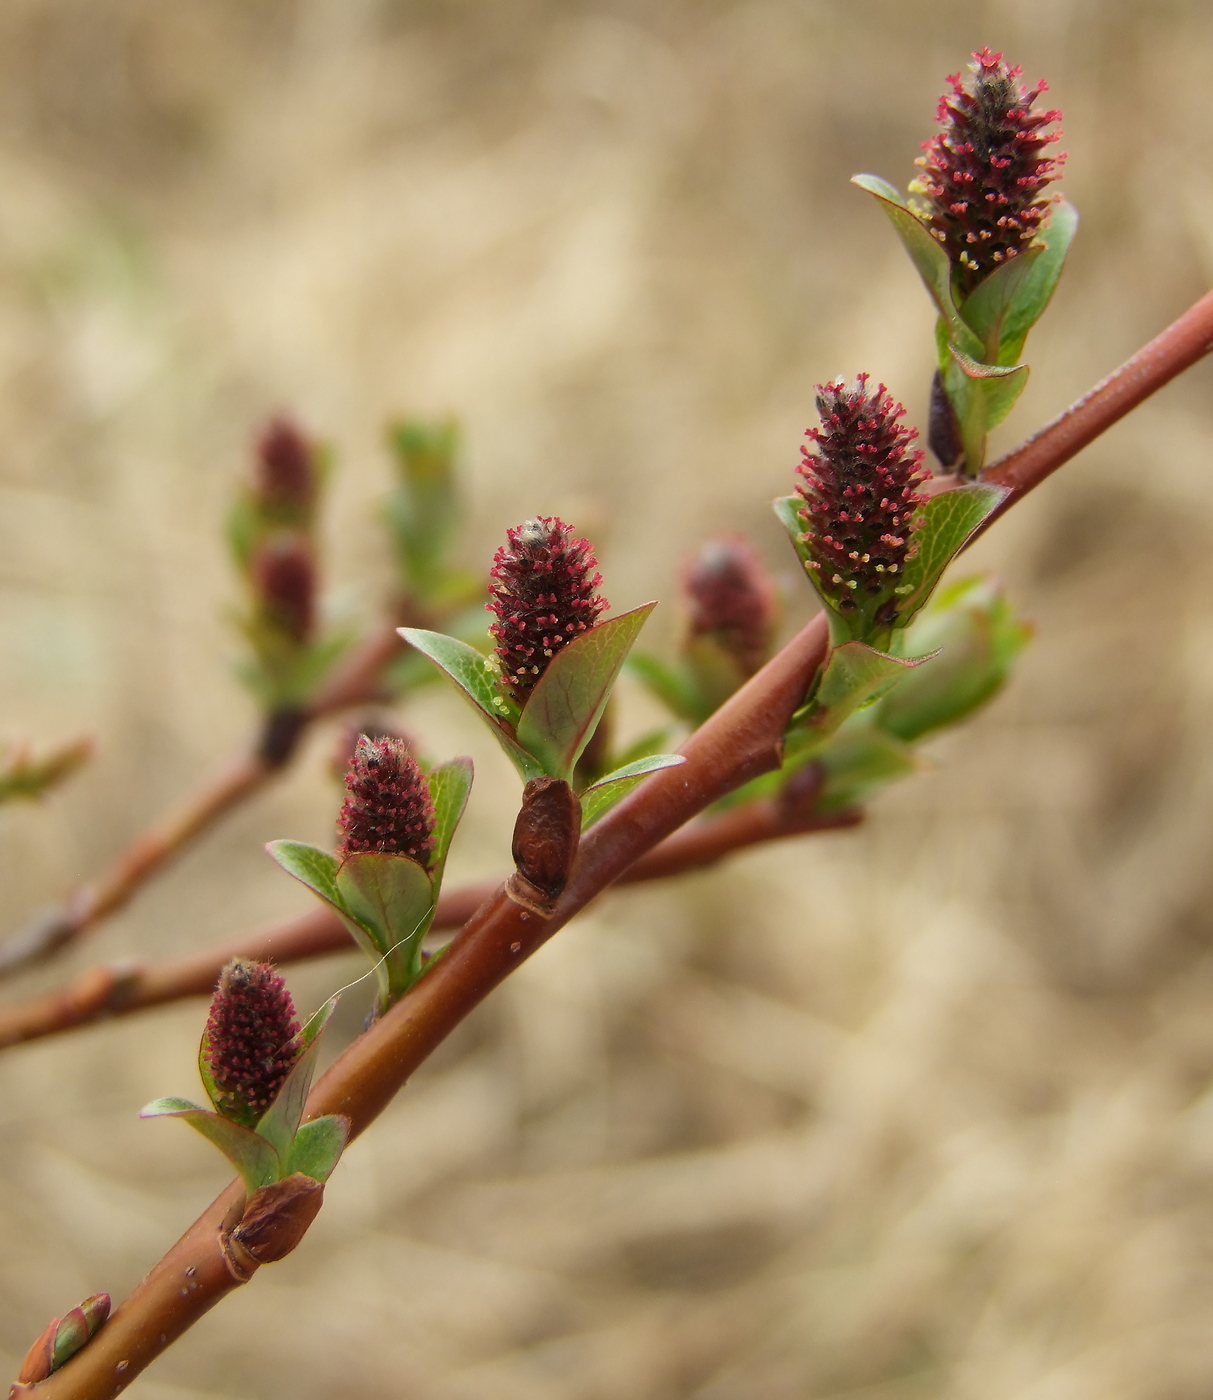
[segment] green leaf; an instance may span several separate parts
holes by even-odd
[[[686,760],[679,754],[657,754],[638,759],[612,772],[587,789],[581,796],[582,810],[582,831],[586,830],[630,792],[650,773],[682,764]]]
[[[937,344],[940,367],[946,391],[957,416],[964,456],[964,469],[970,475],[976,475],[983,466],[988,432],[1004,419],[1026,384],[1029,372],[1027,365],[1002,366],[982,363],[958,351],[949,341],[946,327],[941,320],[937,325]]]
[[[818,799],[818,808],[824,813],[856,806],[870,799],[878,789],[918,770],[920,766],[911,749],[892,735],[868,721],[865,714],[851,718],[820,752],[819,760],[825,771],[824,783]]]
[[[140,1116],[146,1118],[165,1116],[181,1118],[219,1148],[239,1172],[249,1193],[279,1180],[283,1174],[280,1158],[271,1143],[251,1130],[181,1098],[167,1097],[152,1101],[141,1110]]]
[[[399,998],[420,972],[420,943],[433,918],[435,899],[431,878],[419,863],[404,855],[364,852],[349,855],[338,871],[337,884],[347,913],[362,927],[378,951],[377,974],[379,978],[381,1005],[385,1007]]]
[[[952,342],[966,353],[979,359],[983,348],[980,340],[958,313],[951,290],[952,274],[951,264],[943,247],[932,235],[926,224],[908,208],[898,191],[890,184],[879,177],[862,174],[853,177],[852,182],[876,198],[896,231],[935,304],[937,311],[947,324]]]
[[[479,710],[495,722],[501,720],[514,725],[518,717],[517,708],[500,687],[500,675],[488,658],[467,643],[445,634],[414,628],[399,628],[399,635],[447,674]]]
[[[681,668],[667,663],[654,656],[644,653],[633,653],[627,658],[626,668],[639,679],[653,695],[676,716],[691,723],[699,723],[702,717],[703,701],[690,676]]]
[[[1062,272],[1078,223],[1078,214],[1074,206],[1063,200],[1053,207],[1049,225],[1038,234],[1046,249],[1032,262],[1029,274],[1019,285],[1003,323],[1001,337],[1000,362],[1011,364],[1019,359],[1028,333],[1048,306]]]
[[[980,359],[991,364],[1014,362],[999,360],[999,350],[1008,313],[1026,278],[1043,252],[1044,248],[1032,248],[1004,262],[981,282],[959,308],[962,317],[980,339],[983,349]]]
[[[452,838],[465,809],[472,784],[474,773],[472,759],[460,756],[432,769],[425,777],[435,812],[434,840],[429,872],[435,900],[440,889],[445,864]]]
[[[655,730],[649,731],[641,735],[615,756],[615,760],[621,768],[641,758],[645,758],[667,751],[675,731],[673,726],[664,726]]]
[[[1003,685],[1032,631],[1016,618],[998,586],[985,578],[967,578],[942,591],[904,634],[903,653],[909,655],[938,652],[877,705],[873,723],[905,742],[914,742],[929,733],[965,719],[994,696]]]
[[[466,697],[487,720],[496,738],[525,781],[543,775],[545,770],[509,730],[519,723],[520,713],[516,704],[501,688],[499,674],[488,658],[467,644],[455,638],[421,629],[401,628],[398,633],[448,675]]]
[[[856,710],[873,702],[895,685],[909,670],[921,664],[921,659],[896,657],[880,652],[861,642],[853,641],[833,648],[814,692],[807,704],[793,718],[793,728],[811,730],[815,738],[814,748],[819,747],[821,739],[835,732],[846,718]]]
[[[973,482],[961,485],[932,497],[923,509],[923,523],[916,536],[919,551],[906,565],[898,592],[903,600],[900,624],[903,628],[929,598],[947,565],[986,519],[1006,497],[1006,489],[985,483]]]
[[[327,902],[340,910],[343,904],[337,888],[336,879],[339,862],[331,853],[305,843],[287,840],[276,840],[266,844],[266,850],[281,867]]]
[[[343,896],[337,885],[338,859],[330,853],[304,843],[278,839],[267,844],[266,850],[286,871],[303,883],[333,908],[357,944],[375,964],[382,994],[386,994],[387,972],[377,965],[385,950],[376,946],[371,935],[346,909]],[[207,1076],[200,1057],[200,1066],[205,1084]]]
[[[327,1115],[304,1124],[299,1128],[291,1150],[286,1175],[298,1172],[322,1183],[331,1175],[345,1147],[349,1133],[349,1119],[339,1115]]]
[[[304,1050],[288,1075],[275,1099],[256,1125],[256,1132],[273,1146],[280,1160],[287,1161],[300,1122],[317,1063],[320,1035],[338,1002],[334,996],[312,1016],[298,1036]]]
[[[1030,370],[1027,365],[993,365],[975,361],[950,344],[948,353],[969,381],[975,381],[975,386],[980,392],[984,412],[983,421],[987,432],[1003,421],[1026,385]]]
[[[517,741],[540,763],[546,775],[572,781],[574,767],[599,722],[618,674],[645,620],[656,605],[655,601],[598,624],[570,641],[554,655],[532,691],[517,726]]]

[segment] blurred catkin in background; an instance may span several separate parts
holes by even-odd
[[[789,627],[811,606],[768,500],[789,490],[816,382],[866,368],[924,420],[932,359],[932,310],[882,218],[847,177],[871,169],[905,186],[945,82],[976,46],[1005,50],[1065,113],[1066,191],[1084,219],[1057,301],[1031,341],[1032,382],[995,446],[1008,446],[1056,412],[1204,292],[1213,258],[1213,172],[1207,91],[1213,12],[1198,0],[1022,0],[1016,6],[916,0],[597,3],[345,0],[8,0],[0,30],[0,738],[96,735],[98,761],[40,808],[6,808],[0,833],[0,913],[15,928],[226,757],[255,719],[231,672],[237,587],[225,564],[222,520],[259,424],[288,409],[337,451],[325,545],[336,615],[369,620],[389,584],[389,545],[374,513],[390,476],[382,431],[402,410],[462,417],[470,563],[485,570],[505,527],[540,511],[592,533],[614,607],[663,598],[645,645],[674,637],[680,563],[708,534],[744,529],[785,581]],[[470,1021],[342,1164],[306,1245],[216,1312],[131,1388],[132,1396],[449,1400],[785,1400],[826,1396],[1186,1400],[1208,1395],[1213,1299],[1213,587],[1210,370],[1199,366],[1095,445],[992,532],[960,566],[996,569],[1038,634],[1009,690],[973,724],[933,747],[936,766],[879,800],[864,829],[773,847],[657,890],[612,895],[561,935]],[[0,1343],[10,1372],[47,1319],[101,1288],[121,1297],[227,1178],[194,1140],[134,1115],[155,1093],[192,1093],[203,1005],[193,1003],[0,1057]],[[325,771],[332,732],[313,735],[300,764],[73,955],[70,965],[183,951],[309,906],[260,850],[271,836],[330,842],[339,795]],[[449,879],[504,869],[517,782],[474,723],[447,695],[427,691],[401,717],[432,754],[473,753],[478,782]],[[290,974],[306,1007],[364,969],[356,955]],[[349,994],[333,1043],[357,1031],[370,994]],[[653,716],[633,690],[622,723],[638,732]],[[57,984],[63,965],[21,985]]]

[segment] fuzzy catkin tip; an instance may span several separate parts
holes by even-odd
[[[270,964],[236,959],[223,968],[212,1002],[203,1039],[202,1058],[215,1085],[217,1110],[226,1117],[245,1126],[254,1126],[273,1102],[302,1051],[297,1038],[300,1029],[292,999],[286,985]]]
[[[317,487],[317,476],[312,445],[294,423],[282,417],[273,420],[262,433],[257,444],[254,489],[262,508],[292,516],[309,514],[313,505]]]
[[[840,613],[858,618],[862,613],[877,627],[890,627],[899,617],[899,590],[906,564],[918,552],[913,536],[919,525],[918,513],[926,498],[914,489],[927,477],[921,451],[910,449],[918,433],[899,423],[905,412],[881,383],[873,392],[868,389],[869,376],[862,373],[852,385],[840,380],[818,387],[817,404],[822,426],[807,430],[816,450],[803,446],[797,491],[804,502],[799,511],[811,569],[822,595]]]
[[[921,200],[914,206],[947,252],[963,297],[1001,264],[1033,245],[1041,229],[1047,224],[1053,199],[1044,190],[1058,175],[1065,156],[1047,157],[1044,149],[1059,139],[1061,131],[1045,130],[1062,117],[1057,110],[1035,110],[1033,104],[1048,88],[1042,80],[1030,92],[1018,80],[1022,69],[1005,65],[1002,55],[986,49],[974,53],[970,78],[963,82],[959,73],[948,78],[952,91],[941,96],[937,119],[944,129],[923,145],[925,154],[917,160],[923,171],[910,188]]]
[[[709,541],[690,562],[684,574],[684,586],[690,606],[689,630],[692,637],[710,637],[734,658],[743,676],[753,675],[768,659],[778,610],[775,586],[757,552],[742,536],[732,535]]]
[[[308,538],[291,532],[283,532],[260,545],[254,555],[251,568],[253,583],[259,601],[271,625],[293,643],[303,645],[311,640],[315,631],[317,585],[315,560]]]
[[[436,816],[428,786],[404,739],[394,735],[372,738],[364,734],[359,737],[345,779],[347,794],[338,820],[339,838],[337,853],[340,860],[357,853],[372,852],[408,856],[428,870],[432,857]]]
[[[588,540],[575,538],[572,528],[556,517],[537,517],[507,531],[507,544],[498,548],[492,565],[488,608],[498,619],[490,626],[505,684],[519,703],[523,705],[557,651],[570,640],[594,625],[609,604],[596,590],[602,581]]]

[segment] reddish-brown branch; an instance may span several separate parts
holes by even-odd
[[[308,1099],[309,1116],[338,1111],[349,1116],[355,1134],[366,1128],[428,1054],[515,967],[634,862],[722,794],[778,764],[784,727],[826,654],[826,626],[821,614],[687,741],[685,765],[655,773],[586,835],[569,885],[545,919],[513,902],[502,889],[493,894],[466,924],[449,949],[417,986],[363,1035],[330,1068]],[[240,1205],[242,1191],[233,1183],[159,1263],[76,1358],[36,1389],[43,1400],[108,1400],[233,1286],[216,1267],[225,1222]],[[1210,348],[1213,298],[1207,297],[1150,346],[1022,449],[991,468],[990,478],[1010,485],[1016,500],[1118,418]]]
[[[62,907],[40,915],[25,928],[0,944],[0,978],[67,948],[128,902],[149,879],[236,805],[250,797],[286,766],[309,722],[340,710],[379,699],[382,673],[403,646],[393,626],[372,634],[335,672],[306,711],[271,718],[255,751],[237,760],[137,838],[94,883],[77,890]],[[286,725],[276,725],[276,719],[287,719]]]
[[[1061,414],[1015,450],[991,465],[982,473],[982,479],[1011,489],[1010,494],[986,526],[1140,403],[1213,350],[1213,292],[1208,293],[1156,337]]]
[[[222,967],[235,956],[286,965],[352,949],[348,931],[326,907],[318,907],[307,914],[258,933],[252,933],[204,951],[160,964],[102,966],[89,969],[62,990],[0,1009],[0,1049],[185,998],[211,995]],[[791,811],[779,803],[764,801],[744,805],[718,818],[695,822],[666,839],[627,870],[616,884],[661,879],[714,862],[743,848],[782,838],[854,825],[862,818],[857,809],[821,816]],[[435,930],[460,928],[501,882],[487,882],[451,890],[442,896],[434,923]]]
[[[512,970],[636,860],[722,795],[780,763],[784,730],[825,656],[827,640],[824,616],[820,614],[686,742],[686,764],[654,773],[585,836],[569,885],[546,920],[519,906],[500,889],[488,898],[425,978],[340,1057],[317,1085],[308,1103],[309,1117],[331,1112],[346,1114],[356,1135],[369,1125],[413,1071],[460,1020]],[[37,1388],[38,1396],[99,1400],[117,1395],[159,1353],[235,1285],[220,1265],[222,1232],[242,1200],[242,1190],[233,1183],[161,1261],[78,1356]]]

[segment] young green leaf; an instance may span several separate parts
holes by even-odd
[[[832,649],[821,677],[809,701],[793,719],[793,727],[808,729],[820,738],[834,733],[846,718],[856,710],[873,702],[894,686],[908,671],[921,664],[921,658],[906,659],[882,653],[861,642],[850,642]]]
[[[322,1006],[310,1019],[299,1034],[299,1041],[304,1048],[271,1105],[256,1125],[256,1132],[273,1146],[281,1161],[287,1160],[295,1134],[298,1129],[316,1066],[319,1049],[319,1037],[337,1004],[335,996]]]
[[[168,1116],[181,1118],[218,1147],[237,1169],[250,1193],[281,1178],[282,1164],[273,1146],[255,1132],[183,1099],[165,1096],[148,1104],[139,1113],[144,1118]]]
[[[987,702],[1004,684],[1015,660],[1031,635],[1031,629],[1018,621],[998,586],[979,577],[962,580],[941,592],[904,635],[904,655],[939,653],[910,675],[875,708],[874,723],[903,742],[914,742],[931,732],[964,719]]]
[[[990,431],[1004,420],[1026,385],[1029,374],[1028,365],[999,366],[981,363],[962,353],[947,341],[940,322],[941,362],[945,387],[956,413],[964,454],[964,469],[970,476],[978,474],[984,462],[987,438]]]
[[[638,759],[615,770],[587,789],[581,794],[582,814],[582,830],[585,831],[639,784],[648,774],[665,768],[677,766],[686,760],[679,754],[657,754]]]
[[[535,757],[546,775],[572,781],[574,767],[599,722],[616,679],[642,625],[657,603],[653,602],[610,619],[569,640],[552,658],[532,691],[517,726],[517,742]]]
[[[343,903],[336,884],[338,861],[331,853],[305,843],[287,840],[276,840],[266,844],[266,850],[281,867],[327,902],[340,910]]]
[[[408,856],[361,851],[346,858],[336,878],[345,909],[365,932],[377,949],[381,1005],[385,1007],[398,999],[415,979],[419,969],[420,943],[433,917],[435,902],[434,889],[428,873]]]
[[[520,713],[515,702],[502,691],[498,672],[487,658],[467,644],[455,638],[421,629],[401,628],[399,633],[412,646],[427,657],[451,679],[465,696],[488,721],[496,738],[525,781],[544,775],[544,768],[507,730],[518,723]]]
[[[926,603],[948,564],[986,519],[1006,497],[1006,489],[988,484],[973,481],[935,495],[923,509],[923,524],[917,535],[918,552],[906,567],[901,595],[903,599],[902,626]]]
[[[1012,364],[1019,359],[1028,333],[1048,306],[1062,272],[1078,223],[1078,215],[1074,206],[1063,200],[1053,207],[1049,224],[1038,235],[1046,248],[1034,260],[1027,275],[1017,289],[1003,322],[999,359],[1001,363]]]
[[[285,1175],[298,1172],[322,1183],[328,1180],[342,1153],[349,1135],[349,1119],[339,1115],[328,1115],[301,1125],[295,1137]]]
[[[435,893],[439,890],[450,844],[467,802],[473,779],[473,766],[471,758],[459,757],[436,767],[425,776],[435,814],[434,842],[430,860],[430,878]]]
[[[852,182],[875,197],[891,222],[935,304],[939,314],[947,324],[952,342],[978,360],[982,353],[982,343],[958,313],[952,294],[952,268],[946,252],[923,221],[908,208],[896,188],[879,177],[863,174],[852,177]]]
[[[992,364],[1009,363],[998,358],[1006,319],[1024,281],[1043,252],[1044,248],[1030,248],[1019,255],[1004,262],[981,281],[960,307],[961,316],[979,338],[984,348],[979,359]]]

